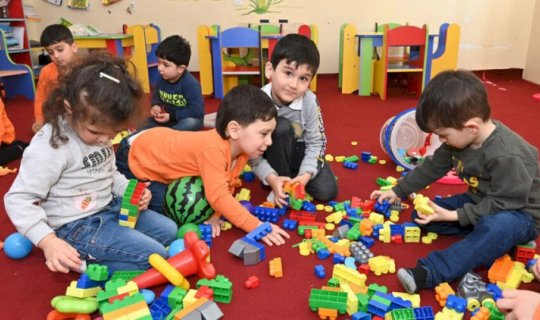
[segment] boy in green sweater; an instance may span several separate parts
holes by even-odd
[[[503,124],[492,119],[486,91],[481,81],[471,72],[461,70],[443,72],[430,81],[421,97],[416,110],[416,120],[421,130],[438,135],[442,144],[431,157],[427,157],[420,165],[400,180],[391,191],[375,191],[370,195],[379,201],[388,200],[392,202],[424,188],[443,176],[454,167],[459,176],[468,186],[468,192],[430,202],[436,213],[429,215],[413,212],[413,218],[424,231],[447,235],[461,235],[465,237],[444,250],[432,252],[425,258],[418,261],[416,267],[399,269],[398,278],[408,292],[413,293],[425,288],[433,288],[441,283],[454,281],[476,267],[488,265],[517,245],[536,239],[540,225],[540,178],[538,160],[538,150]]]

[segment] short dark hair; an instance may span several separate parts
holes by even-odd
[[[219,107],[216,118],[216,130],[224,140],[229,138],[226,131],[228,124],[232,121],[237,121],[241,126],[246,126],[258,120],[267,121],[277,117],[277,110],[271,98],[258,87],[251,85],[242,85],[234,88],[226,94]]]
[[[46,27],[41,34],[40,42],[43,47],[47,47],[51,45],[56,43],[65,42],[70,45],[74,43],[74,39],[72,34],[69,28],[63,25],[59,24],[53,24]]]
[[[188,66],[190,60],[191,54],[191,50],[189,42],[181,36],[177,35],[173,35],[168,37],[161,42],[158,46],[156,50],[156,57],[170,61],[174,63],[178,66],[183,65]]]
[[[296,62],[297,67],[304,64],[308,64],[308,69],[315,75],[317,72],[320,62],[320,57],[319,52],[314,42],[310,39],[302,35],[296,34],[288,34],[277,42],[271,57],[271,64],[275,70],[280,62],[285,59],[286,63]]]
[[[484,121],[488,121],[491,116],[491,109],[488,100],[485,88],[482,82],[476,75],[469,71],[465,70],[448,70],[440,73],[429,82],[422,94],[416,109],[416,122],[423,131],[430,132],[438,128],[447,128],[462,129],[467,121],[475,117],[481,118]]]

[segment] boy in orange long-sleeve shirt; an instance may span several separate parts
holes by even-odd
[[[235,226],[249,232],[261,224],[257,217],[250,214],[233,196],[234,189],[240,186],[239,176],[248,159],[260,157],[272,142],[271,135],[276,125],[277,112],[272,101],[264,92],[253,86],[240,86],[231,90],[223,100],[216,116],[216,129],[196,132],[181,131],[160,127],[149,129],[125,138],[117,150],[117,169],[128,177],[152,182],[149,187],[153,195],[149,208],[163,213],[163,199],[168,184],[179,178],[193,176],[200,176],[204,185],[205,196],[216,213],[205,222],[212,224],[213,236],[219,235],[219,216],[225,217]],[[289,235],[276,225],[272,225],[272,232],[262,239],[269,245],[274,244],[278,245],[283,244]]]
[[[32,129],[34,133],[40,130],[44,122],[42,107],[49,94],[56,86],[57,80],[59,76],[63,71],[71,62],[77,51],[77,47],[71,32],[66,26],[58,24],[54,24],[46,27],[42,33],[40,39],[41,44],[46,50],[52,62],[42,68],[39,77],[34,105],[34,112],[35,120]]]
[[[17,140],[15,140],[15,131],[14,127],[12,123],[8,117],[3,103],[0,98],[0,166],[3,166],[8,163],[21,157],[24,149],[28,144]]]

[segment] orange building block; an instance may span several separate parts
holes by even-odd
[[[334,309],[320,308],[318,310],[318,314],[321,320],[322,319],[326,319],[333,320],[337,319],[338,313],[338,311]]]
[[[447,298],[449,295],[455,295],[455,292],[448,283],[444,282],[446,283],[442,283],[436,287],[435,288],[435,298],[441,307],[445,307]]]
[[[269,272],[270,276],[277,277],[275,278],[283,277],[282,262],[281,257],[277,257],[269,261]]]
[[[509,255],[504,255],[504,256],[496,260],[491,267],[488,272],[488,278],[491,283],[495,283],[500,282],[504,283],[507,279],[511,272],[514,264]]]

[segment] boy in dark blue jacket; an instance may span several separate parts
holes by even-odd
[[[145,129],[158,126],[166,126],[177,130],[186,131],[194,131],[201,130],[203,126],[204,108],[204,101],[201,90],[201,86],[197,80],[187,69],[191,54],[190,45],[182,36],[174,35],[167,38],[160,43],[156,50],[156,54],[158,58],[158,70],[161,76],[156,82],[151,101],[152,106],[151,111],[151,116]]]

